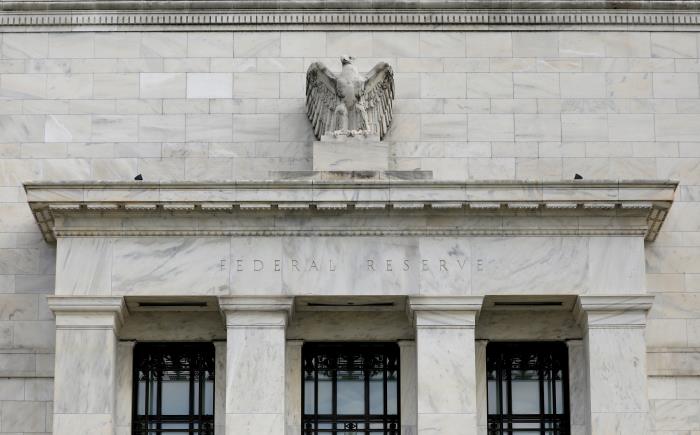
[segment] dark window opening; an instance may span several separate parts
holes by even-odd
[[[488,427],[488,435],[566,435],[570,434],[568,376],[568,351],[565,343],[557,342],[504,343],[493,342],[487,345]]]
[[[137,343],[134,350],[133,435],[214,435],[214,347],[212,343]]]
[[[329,435],[333,434],[352,435],[398,435],[400,430],[399,378],[399,346],[395,343],[307,343],[303,345],[302,402],[303,410],[302,431],[303,435]]]

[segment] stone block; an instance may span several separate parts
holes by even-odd
[[[695,33],[687,32],[651,32],[651,56],[657,58],[696,58],[698,55],[697,35]]]
[[[515,98],[558,98],[560,94],[559,74],[527,73],[513,73],[514,93]]]
[[[186,98],[186,73],[142,73],[140,76],[140,94],[141,98]]]
[[[559,115],[540,114],[542,115],[517,114],[514,116],[515,126],[515,141],[557,142],[561,140],[561,121]]]
[[[0,418],[3,432],[46,432],[46,402],[24,401],[9,401],[2,404]]]
[[[699,77],[697,73],[653,73],[653,83],[654,97],[659,98],[698,98],[699,94]]]
[[[423,73],[421,76],[421,98],[465,98],[467,95],[467,76],[463,73]]]
[[[185,115],[140,115],[138,122],[138,140],[145,142],[162,142],[179,141],[181,142],[185,140]]]
[[[464,57],[466,53],[465,33],[459,32],[420,32],[420,57]]]
[[[509,114],[470,114],[468,117],[468,139],[471,141],[514,141],[514,126],[513,115]]]
[[[469,98],[513,98],[513,81],[512,74],[504,73],[469,73],[467,76],[467,85],[466,96]],[[458,93],[453,96],[458,96]]]
[[[111,98],[118,99],[122,99],[131,98],[135,99],[139,98],[140,86],[139,82],[140,78],[138,73],[111,73],[107,74],[95,74],[93,77],[93,88],[94,98],[103,99]]]
[[[234,34],[234,47],[233,51],[235,57],[276,57],[280,55],[281,43],[281,37],[279,32],[241,32]]]
[[[137,141],[138,135],[138,121],[137,116],[117,115],[101,115],[92,117],[91,137],[93,141],[104,142],[133,142]]]
[[[606,86],[605,75],[598,73],[562,73],[560,76],[561,98],[605,98],[606,94]]]
[[[232,85],[233,79],[231,73],[187,73],[187,98],[232,98]]]
[[[49,74],[47,77],[47,97],[51,99],[88,99],[93,97],[93,77],[89,74]]]
[[[610,114],[608,117],[609,141],[654,141],[654,116],[643,114]]]
[[[420,52],[420,34],[417,32],[374,32],[372,35],[373,40],[372,49],[372,55],[379,57],[413,57]]]
[[[279,83],[279,74],[275,73],[234,73],[233,84],[233,98],[279,98],[280,94]]]
[[[44,99],[46,96],[46,76],[42,74],[3,74],[0,78],[0,98],[7,99],[23,99],[27,100],[36,99]]]
[[[471,32],[466,34],[466,49],[468,57],[483,57],[487,58],[500,57],[513,57],[511,34],[510,32]]]
[[[594,32],[561,32],[559,35],[559,56],[564,57],[605,57],[605,41],[602,33]]]
[[[88,141],[91,136],[92,121],[90,115],[47,115],[44,132],[44,142],[61,142]]]
[[[603,115],[573,114],[562,114],[562,141],[604,141],[608,139],[608,133],[607,116]]]
[[[324,136],[321,141],[313,142],[313,171],[320,171],[380,171],[389,169],[389,144],[385,141],[380,141],[377,136],[359,137],[340,137]]]
[[[652,75],[648,73],[608,73],[606,76],[606,82],[607,96],[613,98],[648,98],[652,96]]]
[[[151,58],[164,58],[185,57],[187,54],[187,34],[183,32],[143,32],[141,38],[141,47],[140,52],[142,57]]]
[[[559,55],[558,50],[558,34],[553,32],[512,32],[513,57],[517,58],[534,57],[556,57]]]
[[[700,114],[659,114],[655,116],[655,130],[657,140],[666,141],[686,141],[690,142],[695,141],[700,137]]]
[[[78,33],[50,33],[48,36],[48,56],[51,58],[90,58],[94,57],[94,33],[86,33],[80,32]]]
[[[43,140],[44,133],[43,128],[45,117],[38,115],[0,115],[0,142],[8,143],[11,142],[39,142]],[[4,178],[0,175],[0,181]]]
[[[187,55],[190,57],[233,57],[233,33],[229,32],[215,32],[197,33],[193,32],[187,34],[188,43],[187,48]]]
[[[141,38],[141,33],[118,32],[105,32],[94,34],[94,45],[95,53],[101,58],[137,58],[140,56]]]
[[[212,114],[208,115],[192,114],[186,115],[186,141],[231,141],[233,136],[233,119],[231,115],[223,114]]]
[[[605,42],[606,56],[610,57],[633,58],[647,58],[651,56],[651,49],[650,32],[608,32],[599,34],[604,38]]]
[[[48,33],[4,33],[0,47],[0,58],[7,59],[40,59],[48,57]]]
[[[467,134],[467,122],[466,115],[452,114],[425,114],[420,116],[420,138],[424,140],[441,141],[453,141],[462,140]],[[392,132],[397,130],[401,127],[395,122],[398,117],[394,117],[392,124]],[[400,138],[392,135],[392,140],[411,140],[401,134]],[[404,116],[413,116],[411,115],[401,115]],[[419,126],[413,126],[414,129]]]
[[[321,32],[310,32],[285,32],[281,34],[280,55],[282,57],[326,57],[326,34]],[[332,57],[339,57],[344,54],[348,54],[352,55],[352,53],[327,53]]]

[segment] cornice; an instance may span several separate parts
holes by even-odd
[[[1,0],[0,5],[0,29],[8,31],[12,29],[53,30],[181,30],[191,28],[214,30],[264,30],[274,28],[297,30],[310,28],[329,29],[393,28],[414,29],[444,27],[465,29],[494,26],[518,29],[534,26],[577,28],[593,28],[610,27],[622,30],[638,26],[662,27],[666,30],[700,25],[700,0],[429,0],[197,0],[174,0],[156,1],[134,0],[93,0],[89,1],[63,0]]]
[[[654,241],[673,201],[677,181],[563,181],[559,182],[519,181],[485,182],[403,181],[313,181],[213,182],[209,183],[179,182],[146,183],[142,182],[51,182],[25,183],[25,189],[30,207],[46,241],[53,242],[59,237],[102,236],[110,237],[167,236],[336,236],[426,235],[443,236],[474,235],[610,235],[639,236]],[[224,226],[196,225],[194,221],[181,225],[167,225],[167,216],[172,221],[181,218],[214,218],[226,223]],[[614,225],[611,220],[593,225],[579,220],[593,217],[619,218]],[[136,217],[142,222],[152,221],[152,225],[130,226],[116,221]],[[91,225],[61,225],[65,219],[90,218]],[[468,226],[469,216],[486,217],[489,225]],[[365,217],[340,226],[326,224],[345,217]],[[511,219],[529,217],[534,225],[513,225]],[[547,218],[570,218],[569,225],[547,223]],[[237,219],[247,219],[245,226],[237,223]]]

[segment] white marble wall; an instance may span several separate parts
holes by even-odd
[[[109,257],[81,258],[66,268],[82,275],[79,282],[54,283],[56,248],[43,243],[28,209],[20,183],[25,180],[92,179],[130,180],[138,172],[148,180],[266,179],[269,170],[309,170],[312,140],[304,112],[304,74],[307,64],[320,59],[337,69],[337,53],[363,50],[362,71],[379,61],[390,61],[396,72],[395,119],[387,140],[391,142],[393,168],[432,170],[438,179],[569,179],[578,172],[588,179],[672,178],[682,181],[674,205],[658,240],[645,246],[647,287],[656,295],[646,334],[650,372],[657,377],[677,377],[679,386],[691,385],[700,374],[700,179],[698,66],[700,38],[695,30],[672,32],[640,31],[619,32],[571,31],[406,32],[372,31],[306,33],[301,43],[297,32],[112,32],[0,34],[0,344],[0,434],[50,433],[52,394],[36,394],[34,385],[50,385],[54,367],[54,324],[44,294],[103,290],[95,264],[111,267]],[[684,434],[698,430],[697,395],[678,393],[651,400],[655,435]],[[203,274],[206,289],[215,290],[220,282],[208,264],[192,258],[193,270]],[[514,290],[533,291],[533,279],[521,271]],[[627,262],[627,255],[610,255],[601,266],[611,271],[616,261]],[[613,289],[624,275],[602,277],[601,287]],[[580,268],[572,278],[561,272],[562,283],[576,284],[584,273]],[[490,287],[505,289],[501,278]],[[532,274],[548,281],[554,277]]]

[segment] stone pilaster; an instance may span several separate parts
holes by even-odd
[[[225,435],[226,407],[226,357],[227,349],[226,342],[222,341],[214,341],[215,353],[215,415],[215,435]]]
[[[417,435],[477,435],[476,372],[476,356],[474,332],[477,316],[482,304],[483,297],[410,297],[409,306],[416,329],[417,395]]]
[[[49,298],[49,304],[56,318],[55,380],[53,430],[53,435],[114,435],[116,431],[117,415],[116,402],[117,380],[117,333],[123,322],[127,310],[122,297],[67,297],[55,296]]]
[[[646,363],[646,346],[644,332],[647,313],[653,301],[653,296],[641,295],[627,296],[581,296],[574,311],[584,330],[583,353],[587,362],[587,390],[586,410],[587,432],[592,435],[636,435],[646,433],[646,421],[648,409]]]
[[[116,402],[115,407],[116,416],[115,431],[116,435],[130,435],[132,431],[133,375],[133,350],[135,345],[135,341],[122,341],[117,343],[117,364],[116,387]]]
[[[400,389],[401,395],[400,399],[401,431],[401,435],[415,435],[417,428],[417,401],[416,382],[417,378],[416,355],[416,342],[413,340],[399,340],[400,354]]]
[[[286,406],[286,435],[300,435],[301,431],[303,404],[301,403],[302,391],[302,352],[303,340],[288,340],[286,346],[286,397],[287,401]]]
[[[286,326],[293,307],[293,299],[286,297],[224,297],[219,299],[220,308],[225,318],[227,333],[226,382],[226,434],[249,435],[281,435],[285,433],[285,410]]]

